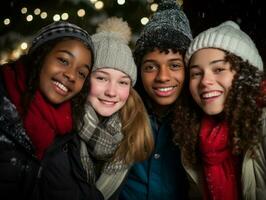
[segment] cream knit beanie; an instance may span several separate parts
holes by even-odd
[[[134,85],[136,81],[137,77],[137,70],[130,47],[128,46],[131,36],[131,31],[129,27],[127,22],[123,21],[121,18],[113,17],[108,19],[101,24],[99,26],[96,34],[92,35],[92,40],[95,48],[95,52],[96,56],[94,65],[92,71],[102,68],[109,68],[116,69],[123,72],[129,76],[132,81],[132,85]]]
[[[254,43],[249,36],[240,29],[238,24],[232,21],[226,21],[218,26],[209,29],[201,33],[196,37],[194,39],[191,43],[187,51],[185,60],[187,64],[193,54],[197,51],[203,48],[218,48],[227,51],[236,55],[240,57],[245,61],[247,61],[251,64],[256,67],[263,72],[263,64],[262,59]]]

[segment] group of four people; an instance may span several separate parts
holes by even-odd
[[[160,2],[157,10],[142,31],[132,54],[128,44],[132,33],[127,23],[121,19],[113,17],[100,24],[95,34],[91,36],[82,28],[67,22],[55,22],[41,29],[34,39],[28,53],[15,62],[0,67],[0,199],[96,199],[144,200],[195,199],[263,199],[266,195],[266,131],[265,86],[262,60],[254,43],[234,22],[228,21],[202,32],[193,39],[187,17],[174,0],[166,0]]]

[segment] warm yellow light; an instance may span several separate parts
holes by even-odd
[[[117,2],[120,6],[121,5],[125,4],[125,0],[117,0]]]
[[[20,46],[20,47],[22,50],[26,50],[28,48],[28,44],[26,42],[22,42]]]
[[[150,7],[151,11],[156,12],[158,8],[158,4],[157,3],[153,3],[153,5],[152,3]]]
[[[102,9],[104,7],[104,3],[101,1],[97,1],[95,4],[95,8],[98,10]]]
[[[143,17],[141,20],[141,24],[144,25],[146,25],[149,21],[150,20],[146,17]]]
[[[90,0],[90,2],[94,4],[95,2],[96,4],[97,0]]]
[[[47,18],[48,15],[47,12],[42,12],[40,16],[41,16],[42,20],[43,19]]]
[[[27,8],[25,7],[24,6],[21,10],[22,15],[23,14],[26,14],[27,12]]]
[[[19,58],[21,56],[22,52],[23,51],[19,48],[14,50],[13,50],[10,56],[11,60],[15,60]]]
[[[63,13],[61,16],[62,21],[63,20],[67,20],[69,17],[68,13]]]
[[[59,21],[61,18],[59,14],[55,14],[53,17],[54,22],[55,21]]]
[[[80,9],[77,11],[77,15],[80,17],[84,17],[86,13],[84,9]]]
[[[5,19],[4,20],[4,25],[9,25],[11,21],[9,20],[11,19],[7,18]]]
[[[27,21],[29,22],[33,20],[33,16],[32,15],[28,15],[26,18]]]
[[[37,7],[34,11],[35,16],[36,15],[39,15],[41,12],[42,11],[38,8]]]

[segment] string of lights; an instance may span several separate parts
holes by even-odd
[[[128,20],[121,11],[125,9],[126,10],[131,7],[132,14],[135,18],[135,22],[132,24],[137,24],[139,28],[145,25],[149,19],[149,15],[157,10],[158,4],[153,0],[139,0],[141,1],[124,0],[107,1],[101,0],[62,0],[55,2],[55,7],[59,7],[55,10],[49,0],[46,5],[40,2],[42,1],[29,1],[22,3],[18,1],[11,1],[5,8],[11,7],[13,12],[4,12],[8,15],[1,16],[0,31],[1,35],[0,40],[0,65],[10,60],[17,59],[22,54],[26,52],[29,46],[29,42],[38,29],[52,21],[66,20],[78,24],[93,34],[94,29],[100,21],[110,15],[111,10],[113,10],[114,14],[122,17]],[[141,14],[134,15],[135,12],[139,12]],[[142,7],[142,12],[140,12],[140,7]],[[47,6],[48,3],[51,6]],[[136,6],[137,3],[140,6]],[[135,27],[131,27],[135,29]]]

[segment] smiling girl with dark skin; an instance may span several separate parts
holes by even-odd
[[[0,199],[37,199],[33,194],[38,173],[40,176],[41,168],[41,162],[49,155],[48,150],[54,143],[56,137],[64,135],[77,128],[82,122],[84,111],[84,106],[88,92],[88,78],[94,58],[93,45],[90,37],[87,32],[75,25],[67,22],[55,22],[45,27],[39,31],[33,41],[28,53],[14,62],[8,63],[1,67],[0,80],[0,110],[0,124],[1,128],[0,135]]]

